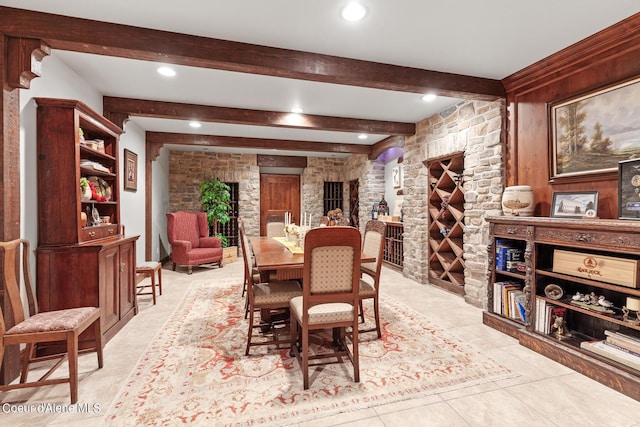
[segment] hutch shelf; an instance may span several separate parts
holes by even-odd
[[[120,216],[118,145],[121,129],[79,101],[36,97],[37,109],[38,239],[36,258],[37,295],[41,310],[46,311],[85,306],[95,306],[101,308],[101,323],[104,342],[108,340],[132,318],[137,308],[135,297],[136,236],[125,236]],[[80,186],[80,178],[86,178],[97,186],[104,198],[87,200]],[[94,339],[93,330],[89,330],[80,337],[79,348],[90,348]],[[38,353],[42,355],[55,353],[62,349],[58,344],[38,346]]]
[[[464,154],[460,153],[450,157],[432,160],[427,164],[429,182],[428,197],[429,225],[429,282],[458,294],[464,295],[464,270],[463,247],[464,217],[464,191],[463,186]]]
[[[640,370],[611,356],[604,356],[584,348],[598,342],[606,342],[611,334],[620,334],[640,340],[640,326],[634,317],[624,317],[622,309],[629,299],[640,299],[639,271],[640,255],[640,223],[631,221],[541,218],[535,217],[492,217],[487,219],[490,225],[489,264],[487,292],[488,296],[487,309],[483,314],[484,323],[518,339],[521,344],[637,400],[640,400]],[[507,294],[517,295],[521,292],[525,296],[523,318],[513,318],[500,308],[510,304]],[[522,251],[522,263],[516,262],[518,268],[506,269],[500,258],[502,245]],[[612,304],[607,313],[596,304],[589,306],[581,305],[576,301],[579,295],[593,294]],[[604,259],[615,259],[632,266],[630,272],[621,276],[615,270],[611,276]],[[564,318],[567,334],[559,335],[552,324],[556,316]],[[567,264],[564,254],[575,254],[576,264]],[[623,277],[625,281],[632,277],[631,283],[624,284],[618,277]]]

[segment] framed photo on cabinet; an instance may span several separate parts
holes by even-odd
[[[138,174],[137,170],[138,164],[137,155],[131,151],[125,148],[124,153],[124,190],[127,191],[137,192],[137,182]]]
[[[640,219],[640,159],[634,159],[619,162],[618,175],[618,215],[619,219]]]
[[[581,218],[588,217],[593,218],[597,217],[598,191],[577,191],[573,192],[554,192],[551,207],[551,217],[566,218]]]

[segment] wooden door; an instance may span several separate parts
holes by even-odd
[[[260,174],[260,235],[266,235],[265,218],[270,215],[279,215],[283,216],[285,212],[292,212],[293,222],[299,224],[300,216],[300,175],[295,175]]]

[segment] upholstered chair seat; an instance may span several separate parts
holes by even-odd
[[[12,335],[34,333],[43,333],[68,330],[76,328],[84,321],[96,313],[98,309],[94,307],[83,307],[38,313],[14,326],[5,332],[5,335]]]

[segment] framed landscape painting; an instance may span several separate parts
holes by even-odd
[[[619,85],[594,92],[551,107],[551,160],[550,171],[551,179],[555,178],[596,173],[613,172],[617,170],[618,162],[640,156],[640,78]]]

